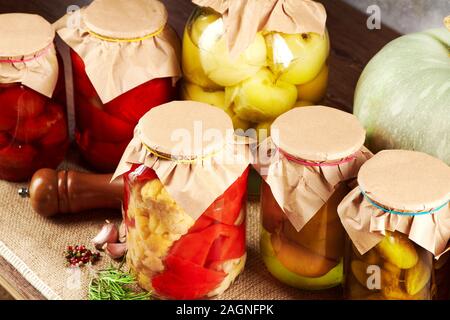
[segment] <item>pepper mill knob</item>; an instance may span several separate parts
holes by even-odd
[[[121,178],[110,183],[113,174],[99,174],[85,173],[69,170],[56,171],[51,169],[40,169],[32,177],[29,188],[21,188],[18,195],[25,196],[29,196],[32,208],[39,214],[43,216],[48,217],[61,213],[70,213],[72,214],[94,209],[106,208],[113,209],[120,209],[123,197],[123,183]]]

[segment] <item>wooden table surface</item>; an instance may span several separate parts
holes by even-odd
[[[400,35],[384,25],[380,30],[368,30],[366,26],[366,17],[357,10],[338,0],[325,0],[321,2],[325,5],[328,15],[327,24],[331,41],[330,74],[329,87],[325,104],[351,112],[355,85],[362,70],[371,57],[390,41]],[[68,5],[76,4],[82,6],[90,2],[85,0],[0,0],[0,13],[19,12],[24,12],[40,14],[50,21],[53,22],[66,13]],[[0,257],[0,283],[15,299],[43,299],[42,295],[29,284],[10,264]],[[169,22],[177,31],[181,35],[185,24],[194,7],[189,0],[162,0],[167,6],[169,13]]]

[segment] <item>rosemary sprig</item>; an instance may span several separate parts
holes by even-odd
[[[118,269],[112,266],[106,269],[98,271],[97,276],[90,281],[88,296],[89,300],[149,300],[152,295],[148,292],[135,292],[130,286],[136,284],[136,278],[129,273],[121,270],[121,264]]]

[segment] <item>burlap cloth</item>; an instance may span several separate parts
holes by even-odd
[[[109,219],[116,222],[120,221],[120,212],[103,211],[87,212],[81,215],[63,216],[56,218],[49,219],[41,217],[32,211],[28,199],[23,199],[18,196],[17,189],[24,184],[17,184],[0,181],[0,254],[16,268],[35,287],[48,299],[86,299],[88,282],[91,273],[88,268],[81,268],[81,278],[77,277],[80,273],[71,272],[64,265],[63,251],[66,246],[72,244],[89,244],[90,240],[98,231],[105,219]],[[219,299],[331,299],[340,297],[340,289],[334,289],[322,292],[306,292],[291,288],[279,282],[268,273],[259,254],[260,215],[258,202],[253,200],[248,203],[247,220],[247,230],[248,258],[245,270],[236,281]],[[80,168],[77,152],[72,149],[68,160],[60,167],[65,168]],[[94,269],[102,268],[110,263],[109,259],[103,256],[100,262],[95,265]]]

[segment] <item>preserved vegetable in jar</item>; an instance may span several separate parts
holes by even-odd
[[[182,99],[208,103],[223,109],[230,115],[236,129],[246,130],[250,128],[267,130],[276,117],[296,106],[312,105],[321,101],[326,92],[328,73],[327,61],[330,47],[328,34],[325,27],[326,13],[322,5],[313,1],[297,0],[270,0],[262,1],[252,0],[246,1],[240,0],[224,2],[217,0],[192,0],[199,6],[192,15],[184,31],[182,57],[182,65],[184,76],[182,87]]]
[[[156,0],[138,0],[134,1],[118,0],[96,0],[79,13],[80,25],[76,28],[69,26],[74,16],[68,15],[57,22],[58,33],[70,47],[74,83],[76,126],[75,139],[85,160],[97,170],[109,172],[114,171],[124,150],[133,136],[133,130],[139,119],[152,108],[175,99],[176,92],[174,84],[181,75],[179,64],[179,43],[176,35],[167,22],[167,12],[163,4]]]
[[[277,118],[271,126],[272,136],[264,141],[260,148],[257,168],[263,179],[261,194],[262,231],[260,248],[263,259],[270,273],[284,283],[302,289],[316,290],[329,288],[339,285],[343,282],[343,260],[345,245],[345,233],[337,213],[337,206],[350,190],[348,184],[355,179],[359,168],[372,154],[363,147],[365,131],[353,115],[331,108],[320,106],[311,106],[294,109]]]
[[[41,17],[37,15],[13,13],[15,14],[0,14],[0,91],[0,179],[12,181],[24,181],[30,178],[34,172],[41,168],[55,168],[63,161],[69,142],[66,109],[66,101],[63,64],[57,53],[53,42],[55,34],[51,24]]]
[[[449,195],[450,191],[450,169],[445,163],[426,154],[413,151],[392,150],[380,152],[362,166],[358,176],[358,186],[343,200],[338,209],[341,220],[348,234],[347,248],[345,256],[346,281],[345,292],[348,299],[395,300],[416,300],[447,299],[449,287],[447,270],[449,270],[448,255],[443,254],[448,248],[448,241],[450,237],[450,227],[443,222],[450,217]]]
[[[141,287],[164,299],[197,299],[210,297],[223,293],[243,270],[246,258],[245,238],[245,212],[248,166],[249,160],[239,160],[247,148],[246,144],[235,144],[234,140],[205,142],[199,147],[186,143],[179,149],[171,139],[172,133],[182,129],[187,135],[200,133],[193,128],[200,122],[205,133],[212,129],[222,134],[227,130],[233,132],[231,120],[224,112],[206,104],[189,102],[173,102],[161,106],[147,113],[138,124],[135,137],[127,149],[114,177],[123,175],[125,184],[124,219],[127,231],[127,262]],[[221,162],[224,152],[233,162]]]

